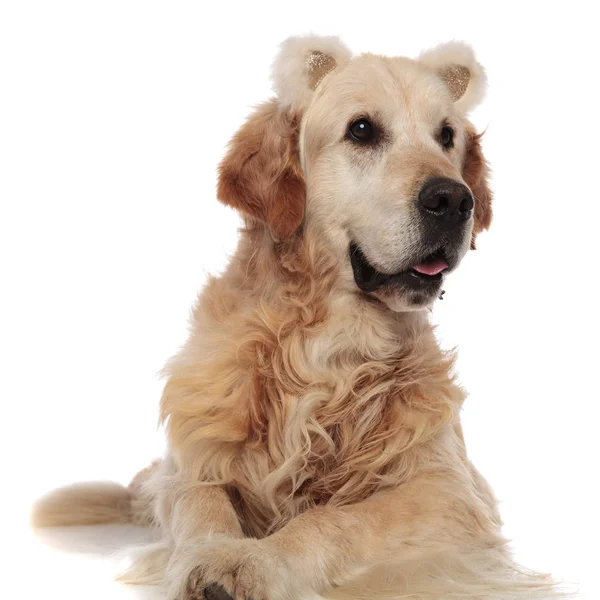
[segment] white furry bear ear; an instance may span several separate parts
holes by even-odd
[[[314,92],[322,81],[331,73],[342,68],[347,65],[351,58],[351,53],[345,45],[336,37],[308,36],[289,37],[281,44],[279,53],[273,65],[272,76],[275,91],[282,106],[289,109],[293,112],[301,112],[307,107]]]
[[[461,112],[466,113],[476,107],[482,100],[485,94],[487,78],[484,69],[477,61],[473,49],[463,42],[453,41],[435,47],[422,53],[418,59],[437,72],[440,77],[448,87],[457,107]]]

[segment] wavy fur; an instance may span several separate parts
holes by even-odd
[[[515,565],[501,532],[501,520],[491,487],[468,460],[459,419],[464,396],[453,375],[453,354],[439,349],[421,296],[360,293],[347,260],[350,235],[362,235],[361,241],[391,273],[401,270],[398,261],[420,243],[413,198],[428,177],[444,177],[467,183],[476,201],[472,221],[462,234],[462,252],[491,221],[491,198],[480,138],[452,102],[436,74],[418,61],[364,55],[353,60],[337,40],[307,38],[286,43],[275,71],[280,98],[260,106],[234,138],[220,167],[219,200],[240,210],[247,220],[236,252],[224,274],[209,281],[193,309],[188,341],[165,368],[166,383],[159,410],[168,435],[168,455],[138,475],[127,490],[110,488],[105,495],[59,492],[36,513],[39,525],[56,523],[56,507],[73,497],[83,519],[126,519],[160,528],[161,541],[147,548],[120,580],[131,583],[164,583],[168,600],[199,600],[215,582],[233,597],[246,600],[406,598],[534,599],[562,596],[550,578]],[[381,147],[366,149],[347,140],[347,125],[370,102],[389,117]],[[327,76],[312,97],[303,86],[306,49],[334,52],[344,67],[333,77]],[[431,134],[441,123],[430,118],[439,112],[456,131],[453,147],[442,149]],[[440,50],[425,57],[434,67],[447,59]],[[451,60],[472,55],[463,47],[452,46]],[[80,508],[90,501],[90,513]]]
[[[309,243],[303,236],[273,249],[268,243],[258,253],[256,246],[260,232],[245,232],[233,278],[237,283],[243,276],[257,302],[251,310],[245,302],[232,312],[212,312],[213,320],[206,329],[216,334],[203,337],[203,346],[213,345],[215,353],[203,351],[200,363],[194,360],[174,361],[166,370],[169,377],[161,403],[163,419],[168,420],[169,439],[180,462],[202,480],[234,484],[241,496],[249,532],[262,537],[303,511],[324,502],[342,505],[361,501],[379,489],[386,489],[410,477],[417,461],[410,449],[431,439],[443,426],[455,421],[463,396],[450,375],[451,358],[441,354],[428,331],[409,330],[402,346],[382,343],[385,359],[362,353],[360,348],[348,346],[345,337],[332,345],[330,359],[316,365],[311,359],[313,344],[318,344],[330,317],[331,291],[336,273],[335,265],[316,241]],[[196,311],[198,321],[207,320],[206,309],[236,303],[225,296],[227,287],[238,293],[239,287],[216,280],[210,283]],[[269,455],[269,461],[256,463],[259,454]],[[261,301],[261,288],[268,290],[269,298]]]

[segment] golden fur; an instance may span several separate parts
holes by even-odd
[[[393,260],[406,248],[413,192],[430,175],[462,178],[473,191],[475,206],[471,243],[491,222],[491,196],[479,137],[452,100],[437,72],[443,52],[434,53],[435,65],[367,55],[348,61],[344,48],[339,49],[337,74],[328,74],[314,94],[307,92],[301,60],[284,79],[288,87],[279,93],[290,102],[274,100],[259,107],[235,137],[220,168],[219,199],[241,211],[246,220],[237,251],[224,275],[209,280],[194,309],[188,342],[164,369],[167,379],[160,407],[169,442],[168,456],[140,474],[127,490],[101,498],[62,493],[63,509],[57,517],[57,495],[37,504],[33,521],[40,525],[106,521],[105,515],[160,527],[163,540],[149,549],[122,578],[129,582],[166,584],[168,598],[202,598],[206,587],[217,582],[237,599],[270,600],[312,598],[547,598],[557,593],[550,580],[514,565],[500,532],[501,521],[491,489],[467,458],[459,420],[464,394],[453,379],[453,356],[440,350],[425,311],[407,307],[405,296],[361,294],[354,285],[348,265],[346,227],[363,236],[381,266]],[[335,141],[348,116],[360,111],[376,97],[382,121],[408,111],[401,142],[390,150],[383,170],[379,170],[380,155],[362,154]],[[376,187],[398,226],[374,239],[369,233],[377,228],[377,197],[368,211],[341,202],[354,194],[347,182],[353,178],[368,179],[364,192]],[[453,153],[445,154],[422,131],[440,105],[458,131]],[[283,54],[299,49],[329,51],[335,41],[308,38],[284,46]],[[404,97],[389,93],[401,81],[410,82]],[[483,92],[470,89],[470,103]],[[286,72],[280,61],[275,73]],[[374,79],[362,84],[363,73]],[[293,86],[305,86],[295,95]]]

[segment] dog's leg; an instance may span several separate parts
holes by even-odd
[[[234,538],[240,538],[244,537],[241,525],[237,514],[226,491],[221,486],[206,486],[197,484],[186,487],[185,491],[176,491],[173,499],[167,501],[168,506],[164,508],[165,516],[168,520],[170,532],[176,544],[186,543],[190,540],[218,535]]]
[[[139,497],[153,502],[152,521],[161,528],[162,540],[141,551],[129,569],[118,577],[123,582],[141,584],[166,583],[168,600],[186,598],[195,599],[219,600],[215,595],[219,590],[215,585],[205,594],[205,583],[201,577],[189,577],[196,564],[195,558],[203,546],[212,543],[221,543],[245,537],[237,514],[226,491],[221,487],[185,480],[170,459],[162,462],[160,470],[155,470],[151,479],[144,473],[131,484]]]
[[[440,474],[419,477],[392,492],[377,494],[364,502],[349,506],[316,508],[298,516],[279,531],[264,539],[220,540],[200,547],[195,555],[196,566],[187,576],[192,582],[199,577],[204,581],[221,585],[236,600],[255,598],[266,600],[316,598],[334,588],[345,584],[379,564],[391,561],[395,563],[424,557],[431,553],[459,548],[463,550],[480,546],[488,548],[501,543],[496,531],[496,525],[486,506],[473,492],[471,479]]]
[[[210,600],[218,598],[219,587],[213,585],[209,590],[204,590],[209,582],[204,580],[201,573],[196,571],[194,575],[190,576],[191,571],[197,566],[195,558],[202,551],[202,547],[207,545],[224,544],[245,537],[237,514],[226,491],[221,486],[209,486],[198,484],[191,484],[171,489],[163,498],[161,512],[173,544],[173,551],[167,566],[165,576],[169,598],[188,598],[192,600],[203,598]]]

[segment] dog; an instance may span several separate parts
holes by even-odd
[[[194,308],[189,339],[165,368],[166,380],[160,408],[168,439],[168,454],[137,475],[128,488],[108,483],[74,485],[49,494],[35,505],[32,516],[35,527],[126,522],[157,528],[161,540],[147,548],[121,577],[124,582],[164,584],[168,599],[293,600],[327,598],[548,598],[557,592],[551,579],[514,564],[501,531],[501,520],[492,490],[467,457],[459,415],[465,395],[453,376],[453,355],[440,350],[429,321],[429,310],[442,291],[444,279],[455,270],[492,218],[489,172],[478,134],[466,116],[483,98],[487,79],[471,48],[459,42],[446,43],[413,59],[365,54],[354,57],[336,37],[293,37],[283,43],[272,70],[276,97],[259,106],[233,138],[219,169],[218,200],[238,210],[245,220],[238,247],[223,276],[210,278]]]

